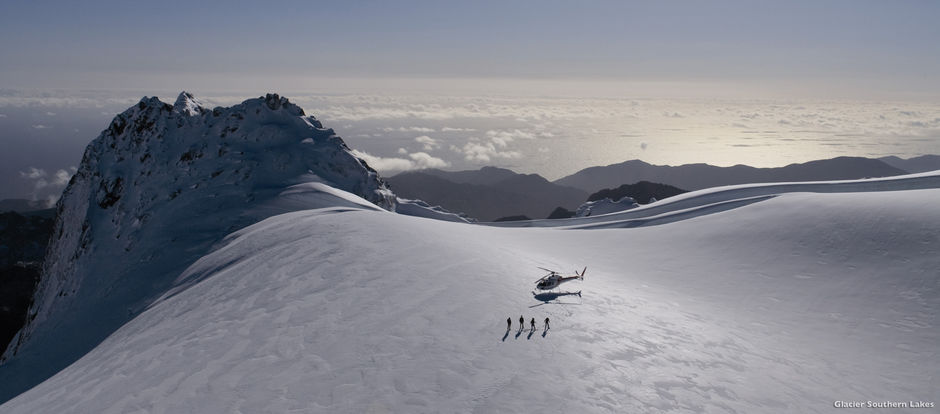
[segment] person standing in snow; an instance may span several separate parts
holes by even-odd
[[[545,326],[545,330],[549,329],[549,319],[550,318],[546,317],[544,322]]]
[[[530,319],[531,330],[534,331],[535,329],[535,321],[534,317]]]
[[[507,331],[511,329],[511,317],[509,318],[507,318]]]
[[[520,330],[524,329],[524,318],[521,314],[519,320],[520,326]]]

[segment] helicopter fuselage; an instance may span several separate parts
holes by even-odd
[[[568,281],[573,280],[581,278],[577,276],[565,277],[554,275],[546,278],[537,283],[536,287],[541,290],[548,290],[553,289],[557,287],[561,284]]]
[[[576,271],[574,275],[566,277],[553,270],[540,267],[540,269],[550,272],[549,274],[536,281],[536,288],[539,290],[550,290],[555,288],[565,282],[577,279],[583,280],[587,267],[584,268],[580,273]]]

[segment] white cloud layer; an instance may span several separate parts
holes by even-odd
[[[522,154],[517,151],[503,151],[497,148],[497,144],[491,142],[469,141],[461,147],[454,145],[450,147],[452,151],[462,154],[465,160],[480,163],[485,163],[493,161],[500,158],[505,159],[517,159],[522,158]]]
[[[382,98],[336,97],[331,103],[324,100],[312,102],[315,114],[328,123],[332,117],[360,119],[349,123],[379,125],[422,121],[422,126],[438,131],[431,135],[436,144],[419,142],[413,150],[430,151],[445,147],[461,155],[461,160],[454,160],[456,168],[477,168],[482,165],[504,166],[557,178],[593,165],[605,165],[638,158],[657,164],[709,163],[719,165],[747,164],[762,167],[784,166],[790,163],[842,156],[878,157],[888,155],[907,157],[939,152],[940,146],[940,105],[928,102],[800,101],[714,99],[600,99],[476,97],[415,97],[399,96]],[[380,154],[382,137],[372,137],[361,149]],[[394,150],[407,144],[398,141],[389,149]],[[394,126],[396,133],[407,127]]]
[[[640,159],[653,163],[674,165],[703,162],[719,165],[746,164],[761,167],[783,166],[792,163],[846,155],[876,157],[891,155],[907,157],[940,152],[940,103],[925,101],[775,100],[720,98],[647,98],[625,94],[611,98],[524,96],[369,95],[365,94],[311,95],[279,91],[346,139],[350,146],[375,157],[373,164],[399,171],[438,161],[459,169],[493,165],[542,174],[552,180],[587,167]],[[55,106],[101,107],[104,113],[116,102],[123,102],[117,112],[150,93],[116,92],[110,95],[102,91],[74,96],[53,91],[40,93],[7,90],[0,94],[0,106],[52,105],[39,113],[52,112],[64,120],[70,113]],[[232,105],[255,94],[206,95],[196,94],[209,105]],[[47,121],[29,120],[22,125],[38,135],[70,130],[57,121],[53,129],[35,130],[30,126],[51,126]],[[435,155],[423,161],[411,157],[419,152]],[[172,102],[175,94],[158,94],[164,101]]]
[[[385,174],[406,171],[433,168],[445,168],[451,165],[442,159],[434,157],[424,152],[419,152],[407,154],[408,158],[392,157],[383,157],[377,156],[357,150],[350,151],[356,156],[364,160],[373,168],[380,172]]]
[[[436,149],[440,147],[440,143],[436,140],[428,136],[424,135],[424,136],[415,137],[415,141],[423,145],[423,147],[426,151],[430,151]]]
[[[510,143],[518,139],[534,139],[536,134],[522,131],[518,129],[513,130],[502,130],[498,131],[494,130],[488,130],[485,135],[490,139],[490,141],[499,146],[505,148]]]
[[[435,132],[436,130],[432,128],[412,126],[410,127],[400,127],[396,128],[390,127],[385,127],[380,130],[387,132],[415,132],[426,133]]]
[[[75,166],[68,169],[60,169],[51,174],[44,169],[34,167],[30,167],[25,171],[19,172],[21,178],[32,181],[33,191],[30,197],[35,200],[42,198],[46,202],[47,206],[51,206],[57,201],[60,196],[62,191],[67,185],[73,174],[78,170]]]

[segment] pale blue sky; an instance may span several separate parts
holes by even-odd
[[[690,1],[686,2],[566,1],[453,2],[431,1],[239,2],[17,1],[0,4],[0,88],[156,88],[207,82],[218,92],[260,77],[303,78],[571,78],[580,80],[714,82],[792,89],[796,85],[819,94],[854,88],[869,88],[871,96],[940,95],[940,1]]]

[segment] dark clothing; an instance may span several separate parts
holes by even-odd
[[[520,325],[520,329],[524,328],[524,317],[522,316],[520,316],[519,321]]]
[[[545,322],[545,329],[549,329],[549,319],[547,316],[544,322]]]
[[[535,320],[533,317],[530,322],[531,326],[531,327],[534,331],[535,327]]]
[[[511,318],[507,318],[507,329],[510,329],[511,327]]]

